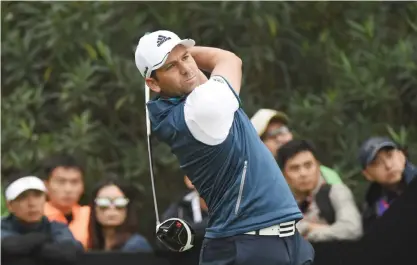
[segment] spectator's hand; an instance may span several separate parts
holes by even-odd
[[[306,237],[308,233],[309,227],[309,222],[304,219],[303,219],[299,221],[296,225],[298,232],[304,237]]]
[[[321,228],[328,227],[328,225],[315,223],[311,222],[308,225],[308,230],[307,234],[317,229]]]
[[[1,243],[2,247],[2,251],[8,254],[13,255],[26,255],[32,252],[32,251],[36,251],[39,247],[50,240],[50,238],[47,234],[43,233],[34,232],[23,235],[17,235],[3,238]]]

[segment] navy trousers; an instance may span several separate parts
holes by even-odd
[[[286,237],[253,235],[239,235],[225,238],[213,239],[204,239],[200,255],[200,265],[309,265],[313,263],[315,253],[312,245],[301,236],[296,229],[296,233],[292,236]]]

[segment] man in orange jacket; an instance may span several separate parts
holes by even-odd
[[[49,199],[45,206],[45,214],[50,221],[56,221],[64,223],[68,225],[70,230],[76,239],[86,248],[88,240],[88,227],[90,211],[90,206],[80,206],[79,203],[80,198],[84,191],[83,174],[83,167],[77,162],[75,158],[67,155],[54,155],[45,161],[44,168],[45,185],[47,187]]]

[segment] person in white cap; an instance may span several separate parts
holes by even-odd
[[[294,138],[293,134],[289,128],[289,124],[290,120],[286,114],[282,112],[271,109],[260,109],[252,116],[251,121],[261,139],[274,156],[276,159],[280,147],[289,142]],[[336,171],[330,168],[320,164],[320,170],[325,180],[329,184],[335,184],[342,183],[342,180],[339,175]]]
[[[314,257],[314,249],[297,231],[295,225],[303,216],[273,156],[261,141],[249,119],[241,107],[239,95],[242,78],[242,60],[233,53],[221,49],[208,47],[196,47],[194,40],[188,39],[182,40],[173,32],[161,30],[147,34],[140,39],[135,54],[135,62],[148,87],[159,95],[147,103],[152,132],[159,140],[168,144],[178,159],[181,167],[208,206],[209,218],[200,258],[200,265],[244,264],[249,265],[273,265],[288,264],[288,259],[292,260],[292,264],[312,264]],[[162,242],[166,241],[172,248],[178,238],[177,233],[171,236],[158,228],[157,236]],[[169,230],[171,226],[183,227],[181,221],[164,227]],[[199,69],[212,73],[208,79]]]
[[[46,264],[50,264],[47,262],[75,262],[77,253],[83,250],[82,245],[77,241],[74,238],[66,225],[54,222],[49,222],[43,213],[44,207],[46,200],[46,188],[42,180],[38,177],[24,174],[17,174],[9,178],[9,183],[6,185],[5,194],[6,203],[10,214],[2,218],[1,225],[1,233],[2,261],[12,262],[20,258],[32,258],[41,260]]]
[[[274,156],[276,157],[278,149],[284,144],[292,140],[293,139],[293,135],[288,126],[289,120],[288,116],[285,113],[271,109],[260,109],[252,116],[251,121],[261,139]]]

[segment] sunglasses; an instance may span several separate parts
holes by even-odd
[[[124,197],[113,198],[115,199],[99,197],[95,199],[95,204],[99,207],[103,209],[106,209],[111,207],[112,206],[119,209],[125,208],[128,204],[130,200]]]
[[[287,126],[283,126],[277,129],[273,130],[272,130],[266,133],[266,136],[269,137],[276,137],[278,135],[285,134],[290,132],[289,128]]]

